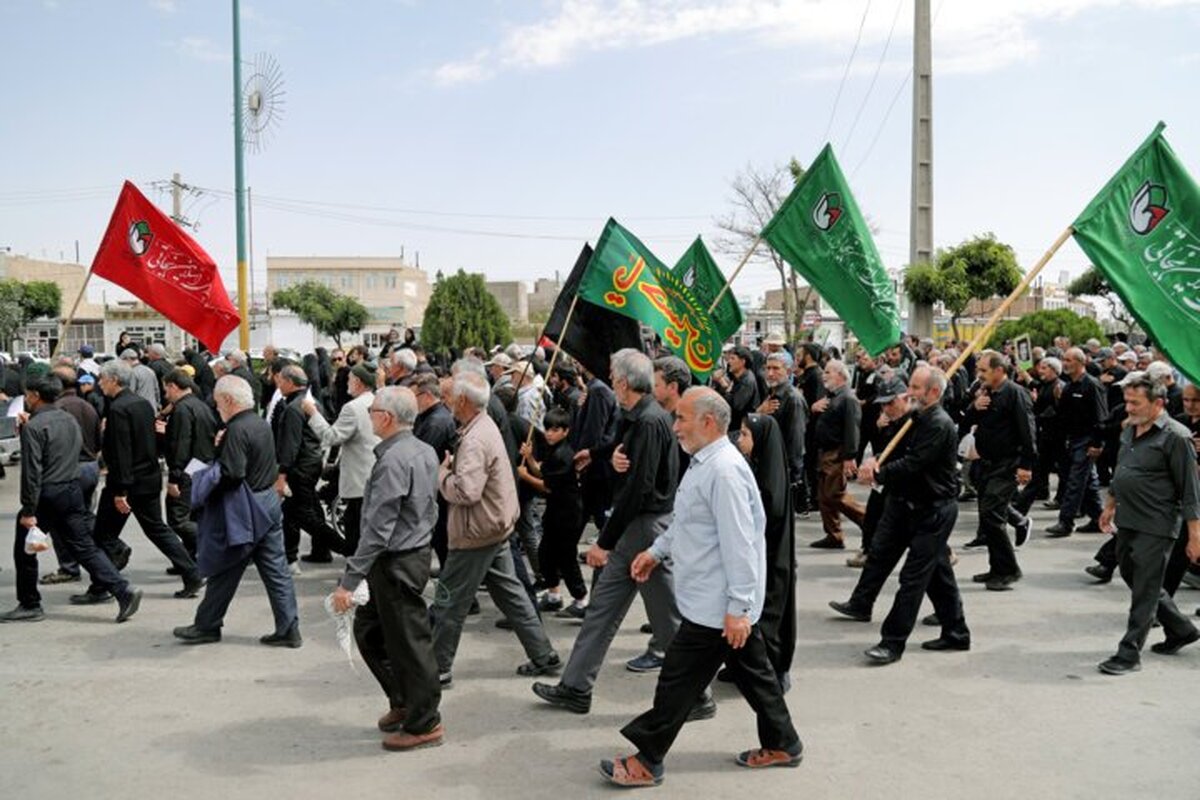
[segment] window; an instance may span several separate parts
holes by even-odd
[[[395,289],[397,285],[397,280],[395,275],[390,275],[385,277],[385,288],[390,289]]]
[[[365,280],[367,290],[373,290],[378,288],[378,276],[374,274],[369,274]]]

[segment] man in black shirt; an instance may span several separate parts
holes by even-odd
[[[815,423],[814,444],[819,453],[818,503],[822,519],[825,536],[809,546],[827,549],[845,549],[840,516],[844,514],[861,529],[865,510],[847,491],[847,479],[857,474],[856,456],[860,431],[861,410],[856,397],[848,385],[849,376],[847,368],[841,361],[831,360],[825,365],[824,380],[827,396],[816,402],[810,410],[818,416]]]
[[[746,347],[736,347],[725,356],[729,374],[723,379],[721,388],[724,396],[731,408],[730,432],[740,432],[741,422],[747,414],[754,413],[761,400],[755,374],[752,368],[752,354]]]
[[[939,404],[948,382],[943,372],[934,368],[916,367],[910,380],[909,393],[915,404],[914,424],[904,453],[879,466],[874,456],[863,465],[862,475],[886,487],[886,503],[880,529],[861,582],[867,582],[872,573],[890,574],[907,548],[908,555],[900,574],[900,585],[891,611],[883,623],[880,643],[864,653],[872,664],[888,664],[899,660],[918,617],[921,602],[927,591],[943,628],[940,637],[922,644],[923,649],[938,651],[962,651],[970,648],[970,633],[965,622],[960,595],[949,559],[948,539],[957,518],[959,483],[957,460],[957,427]]]
[[[1078,348],[1071,348],[1062,356],[1064,372],[1069,381],[1059,397],[1057,414],[1062,424],[1066,440],[1066,454],[1061,479],[1066,481],[1057,523],[1046,530],[1050,538],[1063,538],[1073,533],[1075,516],[1081,510],[1090,518],[1080,532],[1100,532],[1098,518],[1102,510],[1099,483],[1095,462],[1103,450],[1105,422],[1108,414],[1106,391],[1097,379],[1087,372],[1084,352]]]
[[[980,457],[978,486],[979,494],[979,521],[978,536],[984,539],[988,548],[989,570],[972,578],[993,591],[1008,591],[1021,576],[1014,549],[1006,528],[1012,501],[1018,486],[1029,482],[1036,454],[1031,401],[1028,392],[1008,379],[1005,356],[993,351],[985,351],[976,366],[981,383],[977,395],[966,413],[965,422],[976,426],[975,441]],[[1022,531],[1027,535],[1027,528],[1018,531],[1018,540],[1023,542]]]
[[[768,394],[758,408],[758,413],[772,415],[778,424],[783,438],[788,467],[788,481],[791,488],[794,504],[803,496],[805,447],[809,410],[804,398],[789,380],[789,361],[786,353],[779,351],[767,355],[764,371]]]
[[[822,369],[820,365],[821,349],[818,345],[810,342],[803,345],[798,351],[797,373],[800,391],[811,416],[815,405],[825,394]],[[817,494],[819,482],[817,472],[819,454],[814,443],[815,433],[815,425],[809,424],[806,429],[804,455],[805,482],[807,490],[806,504],[795,504],[798,512],[812,511],[818,509]]]
[[[457,438],[457,424],[451,411],[442,400],[442,395],[439,378],[431,374],[422,374],[416,378],[412,387],[418,407],[418,413],[414,425],[413,432],[416,437],[433,448],[440,462],[447,452],[453,452]],[[444,565],[448,557],[448,540],[447,527],[448,509],[446,501],[438,492],[437,497],[438,519],[432,535],[431,545],[438,558],[440,565]]]
[[[166,421],[164,455],[168,470],[168,483],[165,503],[167,522],[183,542],[189,553],[194,557],[196,550],[196,524],[191,517],[191,479],[185,469],[192,460],[208,463],[213,460],[218,422],[212,409],[196,395],[197,387],[190,377],[180,369],[167,374],[164,383],[165,395],[173,410]]]
[[[576,452],[576,463],[581,472],[581,488],[585,519],[593,521],[597,528],[604,528],[612,498],[612,476],[607,459],[590,457],[591,451],[608,449],[615,436],[621,414],[613,390],[602,380],[584,368],[583,373],[586,380],[586,395],[570,437],[570,443]]]
[[[282,510],[275,484],[278,475],[270,426],[254,412],[255,398],[250,386],[244,379],[231,375],[222,377],[213,388],[217,411],[226,426],[215,455],[220,472],[220,481],[206,501],[206,513],[221,514],[225,496],[245,485],[258,509],[266,518],[268,529],[248,547],[231,553],[216,552],[212,556],[216,565],[192,625],[174,628],[174,636],[187,644],[202,644],[220,641],[223,619],[247,566],[253,561],[265,588],[275,621],[275,631],[260,638],[261,643],[268,646],[297,648],[301,646],[296,597],[284,551]],[[201,542],[202,558],[206,555],[204,542]]]
[[[858,450],[855,457],[861,462],[867,446],[873,439],[879,410],[875,400],[879,377],[875,360],[865,348],[860,347],[857,352],[854,376],[852,387],[862,409],[862,416]],[[903,377],[897,376],[899,380],[903,381]]]

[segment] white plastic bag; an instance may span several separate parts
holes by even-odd
[[[333,608],[333,594],[328,595],[324,601],[324,606],[334,625],[336,639],[340,648],[345,654],[352,668],[356,670],[353,657],[354,643],[353,627],[354,615],[354,608],[364,605],[370,600],[368,581],[362,580],[352,593],[352,608],[341,614]]]
[[[35,554],[49,550],[52,545],[50,536],[39,528],[35,526],[27,530],[24,546],[26,554]]]

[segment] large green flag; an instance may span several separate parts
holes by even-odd
[[[709,309],[726,284],[725,277],[711,256],[701,238],[697,238],[672,269],[672,274],[690,290],[705,310]],[[719,339],[723,342],[741,328],[744,320],[741,309],[730,289],[721,295],[720,301],[710,314]]]
[[[656,258],[652,252],[632,234],[610,218],[601,235],[580,285],[580,298],[642,322],[655,330],[669,349],[683,359],[696,376],[705,377],[712,371],[720,354],[721,340],[706,309],[689,288]]]
[[[1075,240],[1106,279],[1157,346],[1193,382],[1200,380],[1200,190],[1162,135],[1162,122],[1093,200],[1073,224]]]
[[[827,144],[763,231],[762,236],[819,294],[838,314],[866,349],[875,355],[900,341],[901,334],[898,307],[894,285],[883,266],[867,225],[851,193],[831,147]]]

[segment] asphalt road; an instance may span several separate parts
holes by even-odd
[[[127,573],[146,593],[140,612],[127,625],[113,625],[114,605],[79,608],[66,602],[79,583],[45,588],[45,622],[0,626],[0,797],[15,798],[266,798],[373,797],[528,798],[605,797],[615,792],[597,775],[596,762],[628,748],[617,729],[651,703],[655,678],[626,672],[621,662],[642,652],[644,612],[638,602],[609,653],[589,716],[570,715],[539,703],[514,671],[524,656],[513,634],[493,627],[497,614],[485,596],[482,615],[469,618],[455,670],[455,686],[444,694],[445,746],[403,755],[382,752],[374,722],[387,704],[361,661],[354,670],[338,649],[321,603],[338,575],[335,568],[309,568],[297,582],[305,647],[294,651],[261,647],[256,638],[273,626],[262,586],[251,570],[231,608],[221,644],[189,648],[174,642],[171,627],[189,623],[195,602],[171,598],[178,581],[162,574],[166,563],[131,522],[123,537],[135,550]],[[749,772],[732,764],[734,752],[756,746],[753,714],[731,687],[717,685],[717,718],[686,726],[668,760],[661,796],[786,798],[1200,798],[1200,645],[1171,658],[1145,653],[1143,672],[1115,679],[1097,673],[1095,664],[1113,652],[1122,630],[1129,595],[1121,583],[1096,587],[1083,572],[1102,535],[1046,540],[1037,532],[1019,554],[1025,577],[1012,593],[988,593],[968,578],[987,567],[984,553],[960,551],[959,575],[974,643],[970,653],[927,653],[915,646],[935,631],[919,627],[902,662],[881,669],[865,666],[860,651],[874,644],[895,584],[885,590],[872,625],[837,619],[825,602],[848,597],[858,573],[842,565],[846,554],[811,550],[820,523],[815,519],[799,523],[799,639],[788,704],[805,744],[805,761],[798,769]],[[0,527],[11,537],[19,469],[0,484]],[[577,629],[573,623],[550,618],[548,632],[565,658]],[[977,516],[963,504],[953,543],[971,538]],[[13,570],[6,559],[0,579],[5,608],[14,604]],[[1181,608],[1195,610],[1200,592],[1180,589]],[[1039,529],[1053,522],[1049,511],[1037,512]],[[53,570],[53,556],[43,556],[42,572]]]

